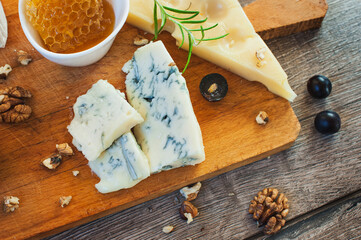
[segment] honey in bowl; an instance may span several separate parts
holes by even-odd
[[[115,17],[114,12],[110,3],[104,0],[26,0],[26,14],[33,26],[38,32],[48,50],[58,53],[71,53],[80,52],[90,48],[96,45],[102,41],[113,32]]]

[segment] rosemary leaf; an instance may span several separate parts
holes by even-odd
[[[180,24],[178,22],[177,24],[180,29],[182,36],[182,41],[180,45],[179,46],[180,49],[183,45],[185,40],[185,38],[184,31]]]
[[[181,21],[182,24],[198,24],[206,22],[208,18],[204,18],[206,19],[199,20],[195,20],[189,21],[190,20],[185,21]]]
[[[154,21],[155,30],[154,33],[155,31],[154,36],[155,34],[154,39],[156,39],[158,38],[158,23],[157,8],[157,1],[154,1],[154,13],[153,11]]]
[[[188,56],[187,61],[182,73],[184,73],[188,66],[191,58],[193,47],[198,45],[204,41],[208,41],[217,40],[226,37],[228,33],[224,35],[218,37],[210,38],[205,38],[205,32],[212,29],[216,28],[218,25],[218,23],[206,28],[204,28],[201,24],[205,23],[209,18],[205,18],[200,20],[192,20],[200,14],[200,12],[196,11],[182,10],[169,7],[160,4],[158,0],[154,0],[154,12],[153,10],[154,18],[154,40],[156,40],[161,32],[164,28],[167,20],[172,21],[175,25],[179,27],[182,35],[182,40],[179,46],[180,49],[184,45],[185,41],[185,33],[187,33],[188,43]],[[199,28],[193,29],[189,29],[186,25],[188,24],[200,24]],[[201,32],[201,39],[194,38],[193,32]],[[158,21],[158,9],[159,7],[161,21],[160,28]],[[173,15],[169,12],[186,15],[188,16],[177,16]]]
[[[183,17],[178,17],[167,14],[169,17],[174,19],[181,20],[188,20],[192,19],[200,14],[198,13],[195,14],[189,17],[181,18]]]
[[[164,9],[177,13],[184,14],[196,14],[196,12],[198,16],[199,12],[200,11],[193,11],[183,10],[171,8],[172,7],[163,6]]]
[[[218,23],[212,26],[207,28],[203,28],[204,31],[207,31],[212,29],[218,26]],[[198,29],[188,29],[191,31],[202,31],[200,28]]]
[[[225,34],[221,36],[213,38],[208,38],[200,39],[196,39],[194,40],[201,41],[211,41],[220,39],[225,37],[229,35],[229,33]]]
[[[194,39],[192,39],[192,36],[189,32],[188,34],[189,46],[188,57],[187,62],[182,72],[182,74],[184,73],[188,66],[190,62],[192,51],[193,47]]]

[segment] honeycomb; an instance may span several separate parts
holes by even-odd
[[[112,24],[111,18],[104,15],[104,9],[103,0],[26,0],[26,14],[33,26],[39,33],[47,48],[51,51],[59,53],[67,53],[76,52],[80,49],[85,50],[80,47],[88,44],[91,42],[97,43],[97,40],[106,38],[105,36]]]

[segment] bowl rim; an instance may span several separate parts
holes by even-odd
[[[123,11],[121,12],[120,19],[118,23],[114,28],[111,34],[106,38],[102,41],[96,45],[90,48],[80,52],[72,53],[56,53],[48,50],[42,46],[38,43],[30,32],[27,24],[28,20],[24,14],[25,8],[25,0],[19,0],[18,8],[18,12],[21,25],[22,29],[28,40],[34,47],[36,49],[40,52],[47,55],[48,57],[57,58],[68,59],[72,59],[75,57],[81,57],[85,55],[89,54],[103,47],[111,41],[119,32],[124,25],[126,20],[129,13],[129,0],[110,0],[112,1],[119,1],[123,2]],[[29,25],[32,29],[31,23],[29,21]],[[115,16],[118,14],[114,12]]]

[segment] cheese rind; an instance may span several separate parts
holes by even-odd
[[[131,132],[130,132],[123,135],[113,143],[111,147],[104,152],[94,161],[89,162],[89,165],[93,172],[100,178],[100,182],[95,185],[98,191],[102,193],[108,193],[132,187],[150,175],[148,160],[140,148]]]
[[[123,71],[127,73],[126,82],[126,91],[128,99],[132,106],[141,114],[145,121],[139,125],[135,126],[134,131],[136,137],[144,152],[147,156],[150,162],[151,173],[155,173],[160,171],[188,165],[194,165],[204,161],[205,157],[204,149],[200,127],[195,116],[185,80],[181,74],[161,41],[157,41],[140,48],[135,52],[133,58],[124,66]]]
[[[8,34],[8,30],[7,21],[3,7],[0,1],[0,48],[4,48],[7,40]]]
[[[73,143],[84,155],[89,161],[93,161],[105,150],[112,145],[113,142],[123,134],[130,131],[131,128],[143,121],[143,119],[139,113],[133,108],[129,104],[125,99],[124,94],[117,90],[105,80],[98,80],[86,94],[79,97],[78,98],[73,108],[74,110],[74,118],[68,128],[69,132],[73,137]]]
[[[229,33],[227,37],[218,40],[202,42],[198,45],[193,47],[193,53],[242,77],[251,81],[257,81],[262,83],[272,92],[292,102],[296,96],[289,85],[286,74],[277,60],[265,43],[257,34],[238,1],[234,0],[158,0],[162,4],[174,8],[201,12],[194,20],[199,20],[208,17],[207,21],[201,25],[206,28],[218,23],[217,27],[206,32],[205,38],[213,38]],[[130,11],[127,20],[127,22],[148,32],[154,33],[153,9],[154,5],[153,1],[130,0]],[[182,34],[178,26],[174,26],[173,22],[168,21],[164,29],[172,34],[179,45],[182,41]],[[264,58],[261,64],[255,53],[265,47]],[[181,47],[188,51],[188,39],[185,37],[185,44]],[[196,24],[188,24],[187,27],[191,29],[200,27]],[[193,32],[196,38],[201,39],[201,32]],[[159,20],[161,15],[158,15]]]

